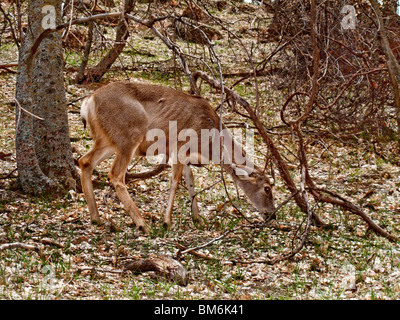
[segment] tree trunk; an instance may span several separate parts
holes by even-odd
[[[395,57],[390,44],[385,26],[384,21],[380,7],[380,5],[377,0],[369,0],[372,6],[377,17],[379,29],[378,30],[379,38],[381,46],[386,58],[386,62],[388,69],[390,80],[393,88],[397,122],[398,130],[397,134],[398,136],[398,144],[400,147],[400,85],[400,65]]]
[[[57,18],[55,22],[60,23],[61,0],[34,0],[29,2],[28,7],[29,23],[25,37],[19,53],[19,65],[16,88],[16,98],[20,107],[16,107],[16,152],[18,172],[18,180],[21,188],[24,192],[38,194],[49,193],[47,194],[58,193],[65,189],[75,188],[75,182],[74,178],[76,174],[69,137],[69,133],[63,70],[63,55],[61,37],[56,31],[51,34],[42,41],[36,54],[32,57],[30,49],[36,38],[43,32],[42,21],[47,13],[42,13],[43,7],[47,5],[54,6]],[[33,113],[37,118],[27,113],[23,109]]]
[[[93,20],[88,23],[88,36],[84,51],[84,52],[81,64],[78,73],[76,77],[76,83],[84,83],[82,82],[86,79],[85,72],[86,68],[89,61],[89,57],[93,40],[94,24]]]
[[[121,53],[125,47],[127,39],[129,38],[128,21],[122,18],[117,27],[116,33],[116,37],[114,45],[103,59],[94,67],[88,71],[86,77],[82,77],[78,79],[78,83],[82,83],[84,80],[88,79],[95,82],[99,81],[118,58]],[[125,0],[123,9],[125,14],[129,14],[133,10],[135,2],[134,0]]]

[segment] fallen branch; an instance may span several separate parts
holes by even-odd
[[[128,181],[134,179],[147,179],[155,176],[159,174],[168,168],[170,166],[167,164],[158,164],[154,169],[143,172],[137,173],[133,173],[127,172],[125,176],[126,181]]]
[[[17,71],[15,71],[11,69],[7,68],[3,68],[5,74],[6,73],[12,73],[17,74]]]
[[[23,243],[17,242],[13,243],[9,243],[3,244],[0,246],[0,251],[1,251],[9,249],[23,249],[35,251],[39,256],[42,260],[45,260],[45,255],[44,255],[42,250],[37,246]]]
[[[11,67],[17,67],[18,65],[18,63],[11,63],[7,64],[0,64],[0,69],[7,69]]]
[[[314,192],[316,200],[340,206],[344,209],[349,211],[361,217],[368,225],[368,226],[378,234],[385,237],[391,241],[395,242],[399,241],[399,238],[391,234],[382,228],[378,225],[371,219],[367,213],[366,213],[360,208],[344,198],[331,191],[320,188],[317,188],[313,186],[308,187],[311,192]],[[332,197],[322,195],[318,193],[315,194],[315,192],[319,192],[326,193]]]
[[[376,224],[363,210],[344,198],[330,191],[316,187],[310,175],[308,170],[306,157],[306,153],[304,149],[303,136],[299,126],[297,125],[291,126],[297,134],[299,139],[299,157],[305,176],[305,183],[308,187],[316,201],[320,201],[337,205],[361,217],[369,226],[372,229],[378,234],[383,236],[387,238],[391,241],[398,241],[399,239],[386,231]],[[326,196],[320,194],[320,192],[326,193],[334,197],[334,198]]]
[[[13,179],[17,178],[17,176],[14,176],[13,173],[17,171],[17,168],[14,169],[6,175],[0,176],[0,180]]]
[[[54,246],[59,248],[63,248],[65,247],[64,245],[53,240],[49,238],[43,238],[41,239],[36,237],[32,237],[32,240],[39,242],[45,245],[47,245]]]
[[[182,251],[186,251],[191,254],[197,257],[202,259],[215,261],[220,259],[215,258],[211,256],[200,253],[194,250],[195,249],[188,250],[188,248],[178,243],[175,244],[175,245],[179,250],[177,253],[177,258],[181,257]]]
[[[123,274],[124,272],[124,270],[116,269],[107,269],[92,267],[79,267],[77,271],[79,273],[86,271],[90,271],[92,273],[100,272],[116,274]]]

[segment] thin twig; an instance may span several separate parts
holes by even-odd
[[[203,254],[198,252],[193,249],[187,252],[197,257],[207,260],[211,260],[215,261],[216,260],[220,260],[218,259],[208,255]],[[175,244],[175,245],[179,250],[177,254],[177,258],[178,257],[182,254],[183,251],[181,250],[187,250],[188,248],[178,243]]]
[[[18,100],[15,97],[14,99],[16,102],[19,108],[26,113],[35,118],[40,120],[44,121],[45,119],[38,116],[29,111],[22,107]]]
[[[83,272],[84,271],[89,271],[92,273],[100,272],[116,274],[122,274],[126,271],[118,269],[105,269],[94,267],[79,267],[77,271],[79,273]]]
[[[268,218],[262,223],[261,224],[257,223],[251,223],[248,225],[240,225],[226,231],[221,235],[217,237],[212,239],[206,243],[203,244],[196,247],[190,248],[183,251],[178,252],[178,256],[187,253],[191,253],[197,250],[208,246],[217,241],[221,240],[229,234],[239,229],[246,228],[260,228],[260,230],[268,224],[280,209],[290,201],[296,194],[297,193],[292,193],[286,200],[280,204]],[[184,246],[177,244],[182,247],[181,248],[185,247]]]
[[[59,248],[63,248],[66,247],[62,244],[57,242],[52,239],[48,238],[42,238],[32,237],[32,240],[39,242],[45,245],[55,246]]]
[[[4,176],[0,176],[1,181],[2,180],[9,179],[14,179],[18,177],[16,176],[11,175],[19,169],[17,168],[16,168],[14,169],[6,175]]]
[[[64,31],[64,33],[62,37],[64,42],[67,38],[71,28],[73,19],[74,7],[74,0],[72,0],[71,3],[70,20],[68,27]]]
[[[182,254],[182,255],[208,246],[217,241],[222,239],[228,235],[230,233],[238,229],[238,227],[234,227],[236,228],[229,229],[226,231],[220,236],[212,239],[206,243],[203,244],[196,247],[190,248],[179,253]]]

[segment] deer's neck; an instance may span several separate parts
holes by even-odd
[[[241,145],[240,145],[233,140],[231,146],[232,146],[231,150],[225,148],[225,151],[223,159],[223,167],[232,177],[237,183],[242,177],[247,177],[251,175],[254,171],[258,169]]]

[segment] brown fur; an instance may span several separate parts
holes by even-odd
[[[149,84],[117,82],[105,86],[99,89],[83,102],[82,111],[82,118],[88,123],[94,142],[94,148],[79,160],[82,186],[90,211],[92,221],[99,224],[100,220],[94,198],[91,175],[94,168],[100,161],[116,152],[116,157],[109,173],[109,178],[114,185],[118,196],[137,226],[146,232],[146,225],[135,204],[129,195],[125,185],[125,172],[133,155],[146,155],[146,151],[153,142],[146,140],[146,134],[150,129],[158,128],[163,130],[167,138],[167,156],[169,152],[169,121],[177,121],[177,132],[187,128],[193,129],[201,138],[201,129],[219,129],[219,117],[206,99],[189,95],[173,89]],[[249,197],[253,203],[262,214],[273,211],[273,204],[272,193],[264,187],[270,188],[269,181],[258,167],[247,177],[238,176],[235,172],[235,166],[227,164],[223,166]],[[191,186],[189,192],[194,202],[193,177],[189,165],[178,163],[172,165],[171,188],[167,208],[164,215],[164,225],[170,228],[174,196],[183,173],[187,184]],[[198,207],[192,203],[192,212],[194,220],[199,220]],[[187,141],[178,141],[177,151]],[[199,149],[201,151],[199,138]]]

